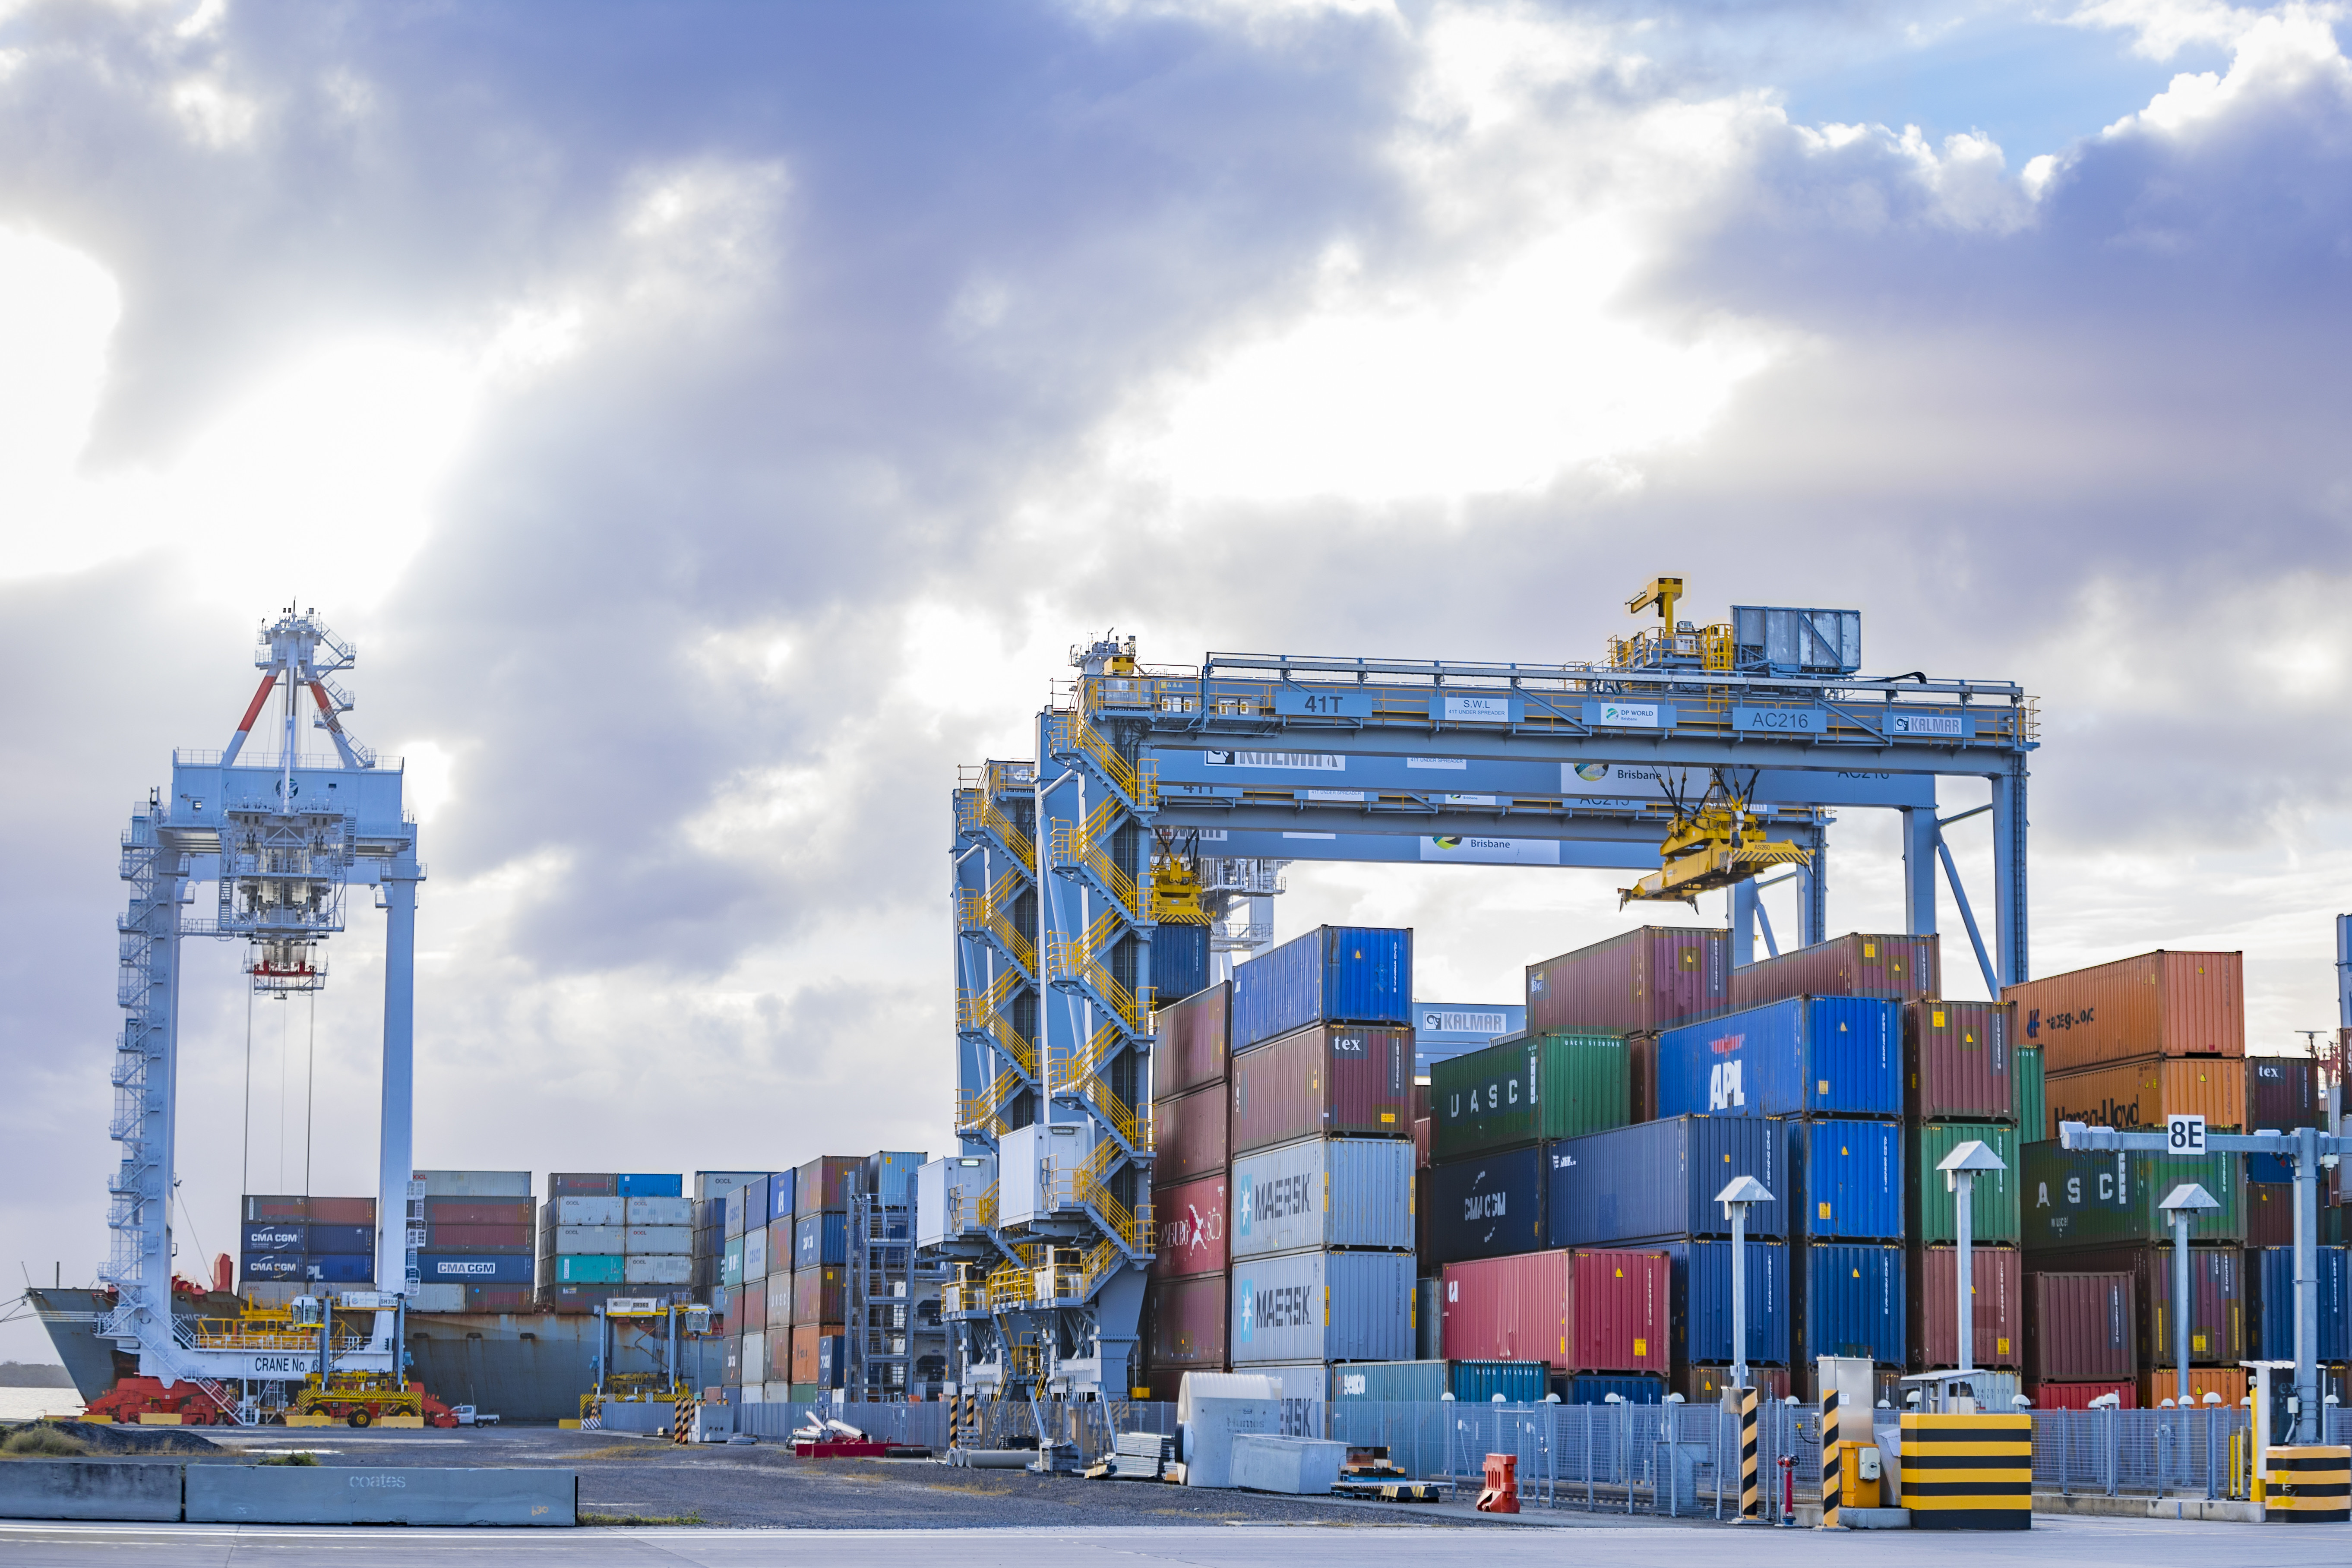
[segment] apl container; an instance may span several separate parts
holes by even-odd
[[[2047,1070],[2053,1075],[2099,1064],[2152,1056],[2215,1056],[2242,1058],[2245,1052],[2242,954],[2234,952],[2158,952],[2003,988],[2003,1000],[2012,1005],[2019,1040],[2047,1048]]]
[[[1744,1116],[1691,1116],[1639,1124],[1551,1144],[1548,1149],[1546,1244],[1554,1247],[1601,1246],[1684,1237],[1729,1236],[1730,1223],[1717,1194],[1739,1175],[1753,1176],[1775,1197],[1773,1203],[1755,1205],[1748,1212],[1746,1233],[1752,1238],[1786,1237],[1790,1185],[1785,1177],[1783,1137],[1776,1123]]]
[[[2038,1048],[2020,1046],[2013,1051],[2017,1118],[2022,1142],[2038,1142],[2055,1137],[2055,1130],[2047,1114],[2046,1080],[2043,1053]]]
[[[2022,1255],[2013,1247],[1971,1247],[1971,1260],[1973,1367],[2014,1369],[2022,1365],[2025,1349]],[[1911,1248],[1909,1282],[1912,1364],[1934,1369],[1958,1365],[1957,1248],[1940,1246]]]
[[[1433,1166],[1426,1177],[1432,1199],[1429,1228],[1423,1239],[1428,1262],[1438,1265],[1536,1250],[1545,1246],[1544,1202],[1548,1161],[1545,1148],[1538,1146],[1467,1158]]]
[[[2016,1128],[1987,1122],[1929,1122],[1909,1131],[1910,1156],[1907,1163],[1909,1238],[1930,1246],[1958,1243],[1958,1194],[1938,1166],[1964,1142],[1982,1142],[2003,1164],[2001,1172],[1979,1172],[1972,1180],[1971,1237],[1976,1244],[2017,1246],[2021,1240],[2021,1173]]]
[[[2023,1234],[2027,1251],[2169,1240],[2172,1227],[2158,1205],[2178,1184],[2201,1184],[2221,1207],[2202,1214],[2190,1228],[2191,1242],[2237,1243],[2243,1234],[2242,1160],[2235,1156],[2217,1154],[2184,1159],[2150,1152],[2065,1151],[2054,1140],[2028,1144],[2023,1152]]]
[[[1728,1004],[1729,948],[1727,929],[1643,927],[1529,966],[1526,973],[1527,1027],[1533,1032],[1561,1031],[1625,1033],[1654,1031],[1722,1011]]]
[[[865,1166],[864,1157],[825,1156],[803,1163],[793,1177],[794,1215],[802,1216],[817,1212],[847,1212],[850,1187],[859,1182]]]
[[[2315,1247],[2317,1307],[2315,1352],[2320,1363],[2352,1361],[2352,1268],[2347,1267],[2352,1254],[2341,1247]],[[2266,1247],[2255,1252],[2260,1283],[2259,1347],[2254,1359],[2294,1360],[2294,1268],[2293,1247]]]
[[[795,1221],[792,1268],[795,1272],[804,1268],[846,1264],[847,1247],[847,1216],[843,1213],[813,1214]]]
[[[1168,1185],[1222,1172],[1228,1164],[1231,1097],[1227,1085],[1218,1082],[1191,1092],[1155,1102],[1152,1110],[1155,1153],[1153,1178],[1156,1184]]]
[[[2122,1271],[2063,1272],[2037,1270],[2030,1275],[2027,1289],[2027,1372],[2032,1382],[2063,1384],[2121,1382],[2128,1386],[2137,1372],[2137,1295],[2133,1275]]]
[[[1833,1115],[1900,1117],[1904,1096],[1897,1004],[1874,999],[1836,997],[1784,1000],[1665,1032],[1658,1040],[1658,1100],[1662,1117],[1691,1113],[1759,1116]]]
[[[1541,1361],[1555,1372],[1664,1372],[1669,1371],[1672,1325],[1670,1263],[1663,1252],[1561,1249],[1448,1265],[1442,1277],[1444,1296],[1442,1347],[1448,1360]]]
[[[1156,1190],[1152,1201],[1152,1220],[1158,1244],[1150,1272],[1154,1281],[1205,1274],[1223,1274],[1228,1263],[1230,1241],[1228,1178],[1214,1175]]]
[[[1408,1031],[1407,1078],[1410,1074],[1409,1032],[1412,1020],[1412,933],[1410,929],[1322,926],[1265,952],[1234,969],[1231,1019],[1232,1042],[1236,1054],[1318,1023],[1393,1024]]]
[[[2209,1131],[2242,1131],[2246,1109],[2246,1062],[2243,1058],[2151,1057],[2045,1077],[2045,1099],[2053,1135],[2056,1122],[2069,1121],[2127,1131],[2162,1129],[2170,1115],[2193,1114],[2205,1116]]]
[[[1171,1005],[1163,1001],[1155,1016],[1152,1059],[1154,1099],[1164,1099],[1225,1079],[1230,1054],[1228,1016],[1233,983],[1222,982]]]
[[[359,1284],[373,1281],[374,1270],[374,1259],[372,1255],[337,1254],[325,1255],[312,1254],[305,1259],[305,1276],[311,1280],[337,1284]]]
[[[1315,1139],[1236,1157],[1231,1171],[1232,1255],[1236,1259],[1320,1247],[1370,1248],[1411,1251],[1413,1247],[1414,1160],[1412,1144],[1385,1139]],[[1168,1222],[1155,1206],[1155,1218],[1164,1228]]]
[[[2253,1345],[2256,1283],[2246,1251],[2233,1246],[2192,1246],[2190,1252],[2190,1355],[2192,1363],[2232,1365],[2256,1352]],[[2129,1274],[2134,1285],[2136,1354],[2142,1369],[2176,1362],[2174,1298],[2175,1248],[2167,1243],[2083,1249],[2054,1255],[2061,1267],[2070,1272]]]
[[[1431,1083],[1433,1158],[1444,1160],[1624,1126],[1631,1119],[1630,1067],[1622,1035],[1549,1033],[1500,1043],[1435,1063]]]
[[[1318,1251],[1235,1261],[1231,1275],[1231,1360],[1237,1368],[1248,1363],[1404,1359],[1412,1347],[1413,1259],[1403,1253]]]
[[[1146,1296],[1147,1362],[1155,1367],[1216,1371],[1227,1364],[1228,1276],[1218,1274],[1148,1284]]]
[[[2242,1125],[2250,1129],[2285,1131],[2305,1127],[2326,1127],[2326,1102],[2319,1085],[2316,1062],[2310,1058],[2248,1057],[2245,1063],[2246,1110]]]
[[[1916,1120],[2010,1121],[2016,1113],[2013,1055],[2009,1038],[2009,1009],[2002,1004],[1933,999],[1907,1002],[1902,1013],[1907,1117]]]
[[[1782,1122],[1790,1183],[1796,1194],[1797,1235],[1805,1239],[1901,1240],[1904,1235],[1905,1165],[1901,1123],[1832,1118],[1811,1118]]]
[[[1729,981],[1729,1006],[1738,1010],[1800,996],[1855,996],[1905,1002],[1937,996],[1941,991],[1938,939],[1934,935],[1853,933],[1733,969]]]
[[[1800,1328],[1799,1360],[1809,1363],[1824,1355],[1865,1358],[1883,1364],[1901,1365],[1906,1353],[1908,1328],[1904,1248],[1867,1243],[1813,1243],[1800,1246],[1796,1279],[1796,1310]]]
[[[1411,1029],[1347,1025],[1318,1025],[1258,1046],[1235,1057],[1232,1065],[1231,1135],[1234,1155],[1311,1137],[1391,1137],[1410,1140]]]
[[[1728,1240],[1666,1242],[1658,1248],[1669,1258],[1675,1310],[1673,1339],[1675,1363],[1729,1362],[1733,1354],[1733,1247]],[[1747,1354],[1750,1363],[1786,1363],[1790,1360],[1791,1290],[1789,1247],[1780,1242],[1746,1242]]]

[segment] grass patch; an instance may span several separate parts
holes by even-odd
[[[257,1459],[256,1463],[268,1466],[316,1467],[320,1462],[314,1454],[298,1451],[290,1453],[266,1455]]]
[[[676,1445],[656,1445],[649,1444],[616,1444],[583,1452],[572,1457],[589,1459],[644,1459],[662,1458],[676,1451]]]
[[[698,1513],[664,1516],[649,1516],[631,1514],[612,1514],[583,1511],[577,1515],[578,1525],[584,1527],[629,1527],[699,1526],[705,1521]]]
[[[16,1429],[0,1442],[0,1455],[11,1457],[80,1457],[91,1453],[90,1446],[76,1437],[42,1424],[33,1424]]]

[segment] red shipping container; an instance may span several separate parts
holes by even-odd
[[[447,1224],[428,1221],[423,1251],[436,1252],[475,1248],[496,1248],[529,1252],[535,1245],[535,1227],[529,1224]]]
[[[2015,1369],[2022,1365],[2025,1349],[2022,1255],[2014,1248],[1971,1247],[1973,1352],[1970,1364],[1986,1369]],[[1915,1363],[1928,1368],[1944,1369],[1958,1366],[1957,1248],[1939,1247],[1912,1249],[1909,1318]]]
[[[2034,1381],[2073,1384],[2119,1382],[2128,1387],[2137,1374],[2137,1309],[2134,1278],[2127,1272],[2085,1273],[2034,1272],[2028,1285],[2027,1368]]]
[[[1449,1264],[1441,1274],[1441,1354],[1444,1359],[1540,1361],[1561,1373],[1669,1372],[1671,1276],[1666,1254],[1605,1250],[1553,1250]]]
[[[824,1156],[803,1163],[795,1173],[794,1209],[801,1216],[820,1212],[847,1212],[849,1188],[862,1181],[866,1162],[864,1156]],[[814,1381],[814,1371],[808,1380],[794,1377],[794,1381]]]
[[[1229,1058],[1229,1009],[1232,984],[1225,981],[1155,1013],[1153,1053],[1154,1097],[1167,1098],[1225,1079]]]
[[[770,1277],[789,1273],[795,1259],[795,1221],[791,1218],[772,1220],[767,1226],[767,1257],[769,1260]]]
[[[1318,1136],[1409,1138],[1412,1031],[1407,1027],[1318,1024],[1268,1042],[1234,1058],[1232,1070],[1232,1151],[1240,1153]]]
[[[1159,1245],[1149,1272],[1154,1280],[1223,1272],[1228,1258],[1227,1178],[1221,1174],[1154,1190],[1151,1216]]]
[[[2033,1407],[2048,1410],[2087,1410],[2094,1400],[2112,1394],[2119,1396],[2119,1408],[2129,1409],[2138,1408],[2136,1384],[2128,1380],[2081,1383],[2028,1384],[2027,1396]]]
[[[847,1269],[843,1266],[813,1266],[793,1271],[789,1277],[790,1321],[794,1326],[843,1322],[845,1317]]]
[[[2046,1072],[2053,1077],[2083,1068],[2152,1056],[2245,1056],[2242,954],[2233,952],[2158,952],[2003,988],[2003,1000],[2013,1006],[2013,1043],[2043,1047]]]
[[[425,1219],[429,1226],[510,1225],[531,1226],[536,1219],[530,1199],[429,1198],[424,1199]]]
[[[1903,1020],[1907,1116],[1913,1120],[2011,1120],[2015,1115],[2013,1055],[2008,1036],[2009,1010],[2001,1004],[1931,999],[1907,1004]],[[2039,1135],[2030,1130],[2025,1135],[2029,1142]]]
[[[1162,1188],[1224,1170],[1229,1161],[1229,1095],[1226,1087],[1219,1083],[1156,1103],[1153,1108],[1154,1184]]]
[[[310,1223],[328,1225],[371,1225],[374,1223],[376,1200],[370,1197],[331,1197],[312,1196],[308,1201],[308,1216]]]
[[[1417,1169],[1428,1169],[1431,1164],[1432,1133],[1432,1118],[1423,1115],[1413,1121]]]
[[[1154,1367],[1220,1371],[1226,1365],[1228,1277],[1220,1274],[1149,1284],[1146,1298],[1146,1361]]]
[[[520,1285],[486,1285],[468,1283],[464,1288],[465,1310],[469,1312],[513,1312],[530,1310],[534,1304],[534,1291],[530,1287]]]
[[[1627,1034],[1661,1029],[1724,1011],[1728,1002],[1729,948],[1727,929],[1643,927],[1528,967],[1525,974],[1528,1031],[1583,1030]]]
[[[1719,1405],[1725,1391],[1732,1386],[1730,1366],[1725,1365],[1691,1364],[1685,1367],[1678,1387],[1688,1404]],[[1790,1391],[1789,1372],[1784,1368],[1751,1365],[1747,1386],[1759,1391],[1759,1403],[1773,1403],[1786,1398]]]
[[[1729,1006],[1738,1010],[1799,996],[1856,996],[1904,1001],[1936,997],[1941,991],[1938,939],[1933,935],[1852,933],[1734,969],[1729,978]]]
[[[588,1196],[618,1196],[618,1174],[610,1173],[551,1173],[548,1178],[547,1192],[550,1197],[571,1195]]]
[[[2190,1258],[2191,1364],[2235,1365],[2251,1352],[2252,1284],[2243,1250],[2236,1246],[2192,1246]],[[2134,1282],[2136,1347],[2139,1368],[2175,1364],[2173,1300],[2174,1248],[2169,1245],[2116,1246],[2064,1254],[2063,1267],[2070,1271],[2128,1273]]]

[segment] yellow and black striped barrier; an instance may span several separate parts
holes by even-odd
[[[1915,1530],[2030,1530],[2032,1503],[2032,1425],[2028,1415],[1904,1413],[1901,1416],[1901,1499]]]
[[[1760,1487],[1759,1472],[1759,1394],[1755,1389],[1734,1390],[1740,1426],[1741,1520],[1751,1521],[1760,1518]]]
[[[1822,1528],[1832,1530],[1839,1529],[1843,1466],[1840,1440],[1839,1400],[1835,1388],[1825,1386],[1822,1390],[1820,1436]]]
[[[678,1445],[689,1445],[692,1439],[692,1430],[698,1406],[696,1402],[686,1398],[679,1398],[674,1402],[673,1430],[673,1443]]]
[[[2325,1446],[2271,1447],[2265,1451],[2267,1476],[2263,1499],[2265,1522],[2352,1522],[2352,1446]]]

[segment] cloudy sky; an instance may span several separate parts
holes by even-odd
[[[0,1266],[84,1280],[102,1255],[118,833],[178,745],[221,746],[249,691],[252,628],[296,598],[359,645],[354,731],[406,764],[426,849],[419,985],[419,1163],[537,1169],[759,1167],[827,1151],[945,1147],[951,1099],[946,801],[957,763],[1015,755],[1071,642],[1114,625],[1160,663],[1218,648],[1553,661],[1597,656],[1648,575],[1680,572],[1701,619],[1734,601],[1859,606],[1872,665],[2021,681],[2043,704],[2033,809],[2035,966],[2044,972],[2162,945],[2244,948],[2256,1045],[2334,1023],[2328,917],[2351,901],[2346,725],[2352,79],[2340,7],[2116,0],[2084,5],[1253,3],[531,6],[15,4],[0,4],[0,633],[9,670],[0,910]],[[231,1246],[235,1193],[299,1184],[308,1058],[313,1190],[372,1184],[381,927],[361,900],[325,997],[247,1010],[226,947],[192,956],[183,1045],[183,1263]],[[1296,869],[1279,918],[1414,923],[1428,998],[1512,999],[1521,964],[1613,930],[1612,873]],[[1888,929],[1901,884],[1887,822],[1853,812],[1840,830],[1832,929]],[[1955,833],[1966,875],[1990,877],[1982,819]]]

